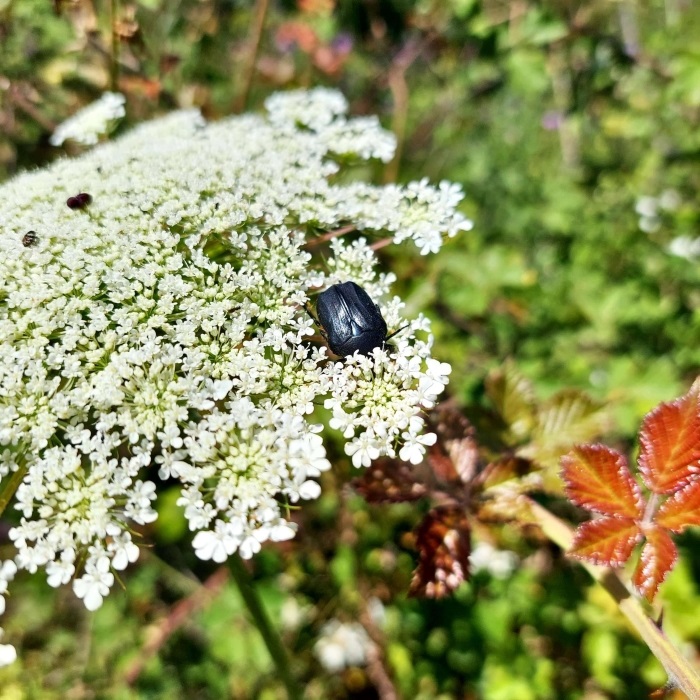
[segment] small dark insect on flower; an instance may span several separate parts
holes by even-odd
[[[22,238],[22,243],[24,247],[29,247],[35,244],[38,237],[35,230],[29,230]]]
[[[88,206],[92,201],[92,196],[87,193],[79,193],[78,195],[74,196],[68,198],[67,202],[67,206],[71,209],[82,209]]]
[[[378,306],[374,303],[365,290],[355,283],[351,281],[333,285],[319,295],[316,307],[318,318],[317,323],[332,352],[340,356],[352,355],[355,351],[368,356],[374,348],[382,347],[387,340],[395,335],[400,329],[388,335],[387,325]]]

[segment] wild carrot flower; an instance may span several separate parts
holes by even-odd
[[[336,673],[348,667],[366,665],[369,657],[375,646],[363,626],[356,622],[344,623],[334,619],[324,625],[319,638],[314,647],[314,653],[323,667],[331,673]]]
[[[72,140],[87,146],[95,145],[98,141],[100,136],[107,134],[113,123],[125,116],[125,98],[121,93],[106,92],[99,99],[80,110],[56,128],[50,139],[50,143],[55,146],[61,146],[65,141]]]
[[[267,101],[268,115],[245,115],[207,124],[196,111],[181,111],[141,126],[116,142],[103,144],[78,158],[18,177],[0,187],[0,490],[17,471],[23,475],[13,504],[20,518],[9,534],[17,550],[12,566],[32,572],[43,568],[52,587],[69,583],[90,610],[100,606],[120,570],[137,559],[136,528],[153,521],[158,480],[175,479],[182,484],[180,500],[199,557],[221,562],[234,552],[250,558],[266,540],[284,540],[295,534],[287,506],[319,496],[318,476],[330,467],[324,448],[321,404],[331,411],[330,428],[340,430],[356,467],[388,453],[417,463],[434,437],[425,435],[421,409],[432,406],[446,383],[450,367],[431,359],[430,323],[422,316],[406,322],[400,298],[388,296],[393,274],[378,274],[367,236],[390,234],[398,241],[411,238],[423,253],[437,250],[443,238],[472,225],[454,209],[461,196],[455,185],[430,186],[427,182],[381,187],[351,180],[351,163],[369,158],[391,159],[395,140],[373,119],[347,117],[345,100],[337,91],[317,90],[276,95]],[[350,279],[363,286],[378,303],[391,330],[407,325],[390,344],[367,355],[333,360],[318,339],[305,305],[325,286]],[[351,226],[362,234],[321,244],[318,234]],[[79,193],[88,194],[77,209],[65,204]]]

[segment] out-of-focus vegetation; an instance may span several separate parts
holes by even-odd
[[[411,313],[426,312],[434,321],[437,357],[453,363],[452,393],[477,423],[486,410],[485,376],[510,358],[543,399],[566,386],[585,389],[607,408],[608,436],[629,444],[644,411],[683,392],[700,367],[699,207],[700,173],[700,10],[685,0],[558,2],[447,0],[293,0],[253,3],[236,0],[0,0],[0,177],[42,164],[62,153],[47,144],[53,126],[109,88],[127,95],[127,125],[177,107],[198,106],[209,119],[258,106],[272,90],[329,84],[344,91],[355,113],[378,113],[399,137],[399,156],[377,179],[448,179],[462,184],[475,229],[448,243],[439,255],[420,258],[407,248],[385,249],[386,267],[396,272]],[[335,471],[323,479],[324,496],[300,515],[300,535],[283,547],[267,546],[252,564],[259,590],[290,651],[294,672],[305,682],[307,698],[384,698],[388,682],[404,698],[482,698],[486,700],[640,698],[666,680],[662,669],[584,572],[532,532],[506,525],[474,534],[519,555],[514,571],[480,571],[448,601],[406,599],[415,559],[412,530],[426,510],[420,503],[370,507],[347,487],[351,471],[346,459],[337,454]],[[2,623],[21,660],[0,672],[0,698],[278,698],[284,695],[257,631],[250,625],[234,584],[191,554],[172,492],[160,497],[160,518],[148,535],[156,544],[94,616],[85,612],[69,591],[55,592],[37,579],[14,582],[31,593],[11,599]],[[682,562],[662,589],[667,631],[692,647],[700,644],[698,537],[692,533],[681,542]],[[361,620],[380,647],[377,663],[329,674],[313,654],[324,622]]]

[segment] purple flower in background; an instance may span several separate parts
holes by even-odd
[[[331,43],[331,47],[336,53],[344,55],[349,54],[353,47],[353,40],[350,34],[346,32],[341,32],[335,36]]]
[[[552,131],[559,129],[563,123],[564,119],[564,115],[558,110],[548,110],[542,115],[541,124],[545,130]]]

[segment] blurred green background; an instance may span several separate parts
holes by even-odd
[[[464,212],[476,221],[474,230],[448,242],[437,256],[420,257],[411,245],[382,249],[383,263],[399,277],[395,290],[407,300],[409,315],[423,311],[433,319],[436,356],[453,364],[450,393],[473,416],[488,408],[483,381],[508,359],[530,380],[541,400],[566,387],[582,388],[603,404],[609,421],[605,441],[630,450],[643,413],[685,391],[700,366],[699,208],[700,148],[700,8],[690,0],[648,1],[350,0],[0,0],[0,180],[65,154],[47,141],[54,126],[112,87],[127,95],[127,118],[120,129],[175,108],[198,106],[209,119],[261,106],[265,97],[278,89],[324,85],[342,89],[354,114],[376,114],[400,138],[398,158],[383,169],[369,166],[365,175],[379,181],[452,180],[465,188]],[[666,680],[661,668],[586,574],[534,534],[502,525],[476,535],[518,555],[513,570],[482,569],[448,601],[406,598],[415,558],[411,532],[428,507],[419,504],[370,507],[347,486],[352,468],[339,453],[320,500],[302,510],[300,534],[294,542],[265,548],[251,566],[256,584],[284,639],[308,698],[386,698],[385,679],[405,698],[503,700],[641,698]],[[192,556],[172,491],[160,495],[160,519],[146,535],[153,545],[96,614],[88,614],[72,595],[25,576],[15,583],[2,624],[21,655],[18,663],[0,671],[0,700],[27,698],[284,698],[272,664],[230,578]],[[682,563],[661,590],[668,632],[697,655],[700,634],[699,595],[699,536],[691,533],[680,540]],[[381,649],[378,667],[356,665],[331,673],[314,651],[329,620],[362,621]],[[8,557],[7,521],[0,523],[0,558]]]

